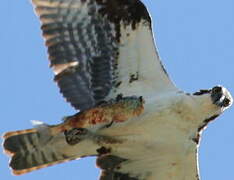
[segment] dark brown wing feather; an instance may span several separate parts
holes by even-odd
[[[131,25],[133,29],[136,28],[136,24],[142,20],[150,23],[150,17],[144,5],[138,0],[31,0],[36,7],[36,12],[39,16],[42,24],[41,28],[47,45],[51,67],[55,70],[56,75],[55,80],[60,88],[61,92],[68,102],[77,109],[84,110],[94,106],[105,98],[112,88],[116,87],[116,80],[118,75],[115,70],[116,70],[118,62],[119,46],[120,48],[119,40],[121,36],[120,27],[121,22],[125,25]]]

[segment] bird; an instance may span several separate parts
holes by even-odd
[[[198,151],[201,134],[208,124],[215,119],[231,105],[233,101],[231,95],[227,89],[222,86],[218,85],[210,89],[203,89],[191,94],[181,90],[170,80],[169,76],[161,62],[154,41],[151,18],[144,4],[138,0],[32,0],[36,14],[40,17],[42,31],[49,54],[50,66],[55,73],[54,81],[58,84],[60,91],[68,102],[77,110],[76,114],[64,118],[62,123],[55,125],[49,125],[39,122],[34,122],[35,128],[10,132],[5,133],[3,145],[5,152],[11,156],[10,164],[13,174],[19,175],[60,163],[89,156],[97,156],[96,164],[101,170],[100,180],[179,180],[183,179],[195,180],[199,179],[198,156]]]

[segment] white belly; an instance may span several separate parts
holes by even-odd
[[[196,164],[196,155],[197,145],[192,141],[192,137],[196,132],[197,129],[194,128],[194,122],[192,118],[195,117],[193,112],[188,113],[187,111],[190,111],[190,107],[186,104],[182,102],[182,98],[179,98],[166,101],[164,97],[162,102],[158,97],[157,102],[146,103],[144,113],[138,118],[132,119],[126,122],[115,124],[110,128],[102,130],[101,134],[103,134],[124,140],[122,144],[115,145],[111,146],[112,150],[112,154],[128,159],[134,160],[134,162],[123,164],[123,168],[120,172],[133,172],[132,168],[135,172],[146,172],[144,173],[149,179],[156,180],[156,179],[163,180],[197,180],[196,173],[197,175]],[[150,171],[155,173],[150,175]],[[142,162],[144,165],[142,170]],[[194,174],[194,176],[190,175]]]

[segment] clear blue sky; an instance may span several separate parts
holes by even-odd
[[[193,92],[201,88],[209,88],[219,84],[226,86],[234,95],[234,0],[198,0],[194,1],[182,0],[144,0],[152,15],[157,42],[161,57],[168,72],[178,87],[188,92]],[[30,120],[41,120],[47,123],[52,124],[59,123],[62,116],[73,114],[75,112],[64,100],[59,93],[58,89],[52,80],[54,76],[48,66],[48,62],[45,48],[40,34],[39,23],[28,0],[2,0],[0,7],[0,57],[1,61],[0,80],[1,84],[0,93],[0,104],[1,110],[0,121],[1,123],[0,134],[7,131],[20,129],[31,128]],[[233,169],[234,155],[234,106],[210,125],[203,135],[200,152],[200,165],[201,176],[203,180],[227,180],[234,179]],[[12,176],[8,167],[8,157],[0,153],[0,179],[5,180],[39,180],[53,178],[51,179],[63,180],[69,178],[69,180],[93,180],[97,179],[99,173],[94,163],[94,159],[84,159],[63,164],[41,170],[18,177]]]

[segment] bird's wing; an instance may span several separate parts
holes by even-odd
[[[61,92],[68,102],[77,109],[83,110],[90,108],[103,101],[113,98],[118,94],[129,95],[134,95],[158,93],[176,89],[167,74],[161,63],[154,44],[151,26],[151,19],[145,6],[138,0],[31,0],[35,6],[35,10],[41,21],[43,34],[49,54],[50,64],[55,74],[55,80],[60,88]]]
[[[177,180],[185,179],[194,180],[199,180],[199,176],[197,166],[197,153],[189,154],[185,155],[185,153],[183,157],[178,156],[182,153],[172,154],[170,158],[167,154],[167,156],[162,156],[163,152],[156,153],[150,157],[146,157],[147,153],[142,156],[145,158],[137,157],[134,159],[127,159],[116,156],[111,155],[101,156],[97,158],[97,166],[102,169],[101,174],[99,180],[155,180],[159,179],[162,180],[166,179]],[[160,155],[156,158],[157,154]]]

